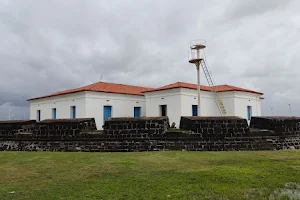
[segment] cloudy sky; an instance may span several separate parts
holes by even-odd
[[[100,81],[102,75],[102,81],[156,87],[179,81],[196,83],[195,67],[188,63],[189,42],[194,39],[204,38],[207,42],[206,56],[216,84],[229,84],[263,92],[265,98],[262,109],[264,115],[271,115],[271,106],[275,115],[289,115],[289,102],[292,106],[292,115],[300,115],[300,55],[300,1],[294,0],[176,0],[28,0],[0,0],[0,119],[8,119],[9,107],[11,111],[11,119],[20,119],[27,118],[29,114],[27,99]],[[203,75],[200,84],[207,84]]]

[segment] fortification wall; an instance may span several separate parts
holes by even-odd
[[[105,122],[104,127],[104,131],[105,135],[109,136],[112,138],[135,138],[133,137],[142,138],[148,138],[150,137],[164,134],[168,129],[169,127],[169,121],[168,117],[148,117],[134,118],[130,117],[132,118],[110,118]]]
[[[280,116],[282,117],[253,117],[251,118],[250,127],[255,129],[259,129],[272,130],[274,133],[274,135],[286,136],[289,135],[299,135],[300,133],[300,118],[298,117],[286,117]]]
[[[273,130],[265,130],[259,129],[251,130],[247,125],[247,120],[234,117],[182,117],[180,127],[185,130],[169,129],[169,121],[167,117],[161,117],[159,118],[111,118],[105,123],[103,132],[97,131],[94,119],[79,119],[47,120],[36,123],[31,127],[32,133],[19,131],[21,126],[15,125],[18,134],[11,135],[0,133],[0,150],[5,151],[81,151],[86,152],[145,151],[174,150],[201,151],[221,151],[244,150],[268,150],[291,149],[300,149],[300,137],[299,133],[295,132],[288,134],[279,134]]]
[[[0,121],[0,136],[3,137],[7,136],[8,137],[14,137],[21,133],[28,132],[32,132],[36,122],[35,120],[11,120],[7,121]]]
[[[246,119],[241,118],[237,117],[181,117],[180,126],[181,129],[186,130],[191,130],[192,132],[200,134],[202,138],[214,138],[235,137],[248,137],[250,136],[250,132]]]

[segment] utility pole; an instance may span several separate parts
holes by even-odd
[[[290,116],[292,116],[291,104],[287,104],[289,105]]]
[[[198,103],[198,116],[201,116],[200,101],[200,62],[196,64],[197,74],[197,89]]]
[[[11,120],[11,109],[9,105],[8,110],[9,112],[8,119]]]
[[[203,62],[204,57],[202,57],[201,52],[203,52],[206,47],[205,45],[205,41],[203,40],[195,40],[190,43],[189,59],[189,63],[191,63],[195,65],[196,66],[197,74],[197,88],[198,102],[198,106],[197,115],[200,116],[201,116],[201,112],[200,97],[200,67],[202,60]]]
[[[271,112],[273,117],[273,107],[271,107]]]

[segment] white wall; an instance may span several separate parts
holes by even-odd
[[[219,98],[221,99],[225,107],[228,116],[239,116],[247,119],[247,106],[252,106],[252,116],[261,116],[261,100],[259,99],[261,95],[250,93],[236,91],[234,92],[222,92],[218,93]],[[192,116],[192,105],[197,105],[197,91],[195,90],[182,88],[181,97],[181,112],[183,116]],[[211,92],[201,91],[201,102],[200,100],[201,108],[201,116],[220,116],[220,114],[215,102],[215,101]]]
[[[192,105],[198,105],[197,96],[197,90],[182,88],[176,88],[174,89],[164,90],[145,93],[146,101],[146,116],[160,116],[160,111],[159,106],[166,104],[168,109],[167,116],[169,117],[170,123],[175,122],[177,127],[179,127],[180,121],[181,116],[192,116]],[[205,91],[201,91],[200,97],[201,99],[200,104],[201,108],[201,116],[220,116],[220,114],[214,100],[213,96],[211,92]],[[233,113],[233,96],[228,96],[228,94],[222,94],[222,97],[224,97],[224,105],[229,108],[229,112]]]
[[[70,108],[72,106],[76,106],[76,118],[82,118],[86,117],[85,106],[85,94],[84,92],[81,92],[77,93],[69,94],[40,99],[30,101],[30,119],[35,120],[37,120],[37,110],[40,110],[41,114],[41,120],[48,119],[52,119],[52,109],[56,107],[56,118],[70,118],[71,113]]]
[[[230,92],[231,91],[227,92],[220,92],[219,91],[218,96],[222,101],[224,105],[226,112],[226,116],[235,116],[235,112],[236,108],[234,104],[234,92]],[[218,112],[219,114],[219,111]],[[219,115],[220,117],[220,114]]]
[[[179,127],[180,121],[181,116],[192,116],[192,105],[198,105],[197,96],[197,90],[182,88],[176,88],[174,89],[164,90],[145,93],[146,101],[146,116],[160,116],[159,105],[167,105],[168,115],[170,123],[175,122],[177,127]],[[222,101],[225,107],[228,116],[239,116],[247,119],[247,107],[248,105],[252,106],[252,116],[261,116],[261,100],[257,99],[262,95],[252,94],[253,93],[238,92],[230,92],[222,92],[218,93],[219,97]],[[200,104],[201,108],[201,116],[221,116],[215,102],[215,100],[212,93],[207,91],[201,91],[201,99]]]
[[[94,92],[81,92],[34,100],[30,100],[30,119],[37,120],[37,110],[41,110],[41,120],[52,118],[52,108],[56,108],[56,118],[70,118],[70,106],[76,106],[76,118],[95,118],[97,129],[102,129],[103,121],[103,107],[106,105],[112,106],[112,117],[134,117],[134,107],[141,107],[141,116],[160,116],[160,105],[167,105],[167,116],[169,117],[170,123],[175,122],[177,127],[179,127],[181,116],[192,116],[192,105],[197,105],[197,90],[181,88],[172,89],[145,93],[145,96],[131,95],[110,93]],[[261,100],[259,99],[260,95],[242,92],[222,92],[218,94],[224,104],[228,116],[239,116],[247,119],[247,105],[252,106],[252,116],[261,116]],[[201,116],[218,116],[220,115],[211,92],[201,91]]]
[[[208,91],[201,91],[200,96],[200,106],[201,111],[200,115],[203,116],[220,116],[220,113],[216,104],[214,97],[212,93]],[[197,97],[197,90],[189,89],[182,88],[181,97],[182,100],[181,105],[181,111],[183,116],[192,116],[192,105],[196,105],[198,104]],[[228,116],[233,116],[235,108],[234,103],[234,93],[232,92],[221,92],[223,93],[218,93],[219,98],[221,99],[225,107]]]
[[[141,107],[141,117],[146,116],[146,104],[145,97],[143,96],[134,95],[118,94],[113,93],[91,92],[86,92],[86,116],[90,117],[95,118],[97,129],[100,130],[102,129],[104,117],[104,112],[103,110],[105,105],[110,106],[112,106],[112,117],[134,117],[134,107]]]
[[[110,93],[94,92],[78,92],[80,93],[75,93],[40,99],[30,101],[30,119],[37,120],[37,110],[41,110],[41,120],[48,119],[52,119],[52,108],[56,108],[56,118],[71,118],[70,106],[76,106],[76,118],[95,118],[97,129],[102,129],[103,121],[103,109],[104,105],[112,106],[112,117],[134,117],[134,107],[141,107],[141,116],[146,116],[146,102],[144,96],[132,95]]]
[[[180,88],[176,88],[174,89],[164,90],[152,92],[145,93],[146,101],[146,116],[152,117],[161,116],[160,109],[160,105],[167,105],[167,115],[169,118],[170,125],[174,122],[176,123],[176,127],[179,127],[179,125],[181,114],[181,99]]]
[[[182,116],[192,116],[192,105],[198,105],[198,97],[197,90],[182,88],[181,89],[181,112]],[[220,115],[218,110],[211,92],[204,91],[200,91],[200,115],[203,116],[216,116]]]
[[[252,106],[252,116],[261,116],[261,99],[258,98],[262,95],[260,95],[251,93],[239,92],[235,92],[234,99],[235,112],[235,116],[239,116],[244,118],[247,119],[247,106]]]

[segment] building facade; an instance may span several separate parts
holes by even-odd
[[[30,119],[36,120],[68,118],[95,118],[97,129],[101,130],[105,120],[109,117],[119,117],[168,116],[170,120],[170,124],[174,122],[176,127],[179,127],[180,116],[198,116],[197,106],[197,86],[193,84],[179,82],[158,88],[149,88],[111,83],[99,82],[90,85],[70,90],[60,92],[36,98],[29,99],[30,105]],[[251,116],[261,116],[261,109],[262,93],[232,86],[223,85],[215,87],[219,97],[223,102],[228,116],[238,116],[250,120]],[[201,86],[201,97],[200,102],[201,116],[220,116],[213,95],[210,91],[210,88],[206,86]]]

